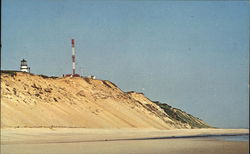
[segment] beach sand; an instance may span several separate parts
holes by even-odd
[[[1,128],[1,154],[6,154],[23,153],[27,154],[61,153],[69,154],[78,153],[111,154],[130,154],[134,153],[143,154],[166,154],[164,153],[173,154],[247,154],[249,149],[249,142],[239,141],[236,142],[219,140],[214,138],[206,137],[197,138],[192,136],[200,135],[239,134],[244,134],[249,132],[248,129],[185,129],[169,130],[147,129],[96,129],[74,128],[55,128],[51,129],[47,128]],[[177,137],[180,136],[191,136],[190,138],[170,138],[173,136]],[[170,137],[167,140],[166,137]]]

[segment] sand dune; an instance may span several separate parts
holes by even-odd
[[[102,80],[96,80],[85,78],[76,77],[72,78],[68,77],[54,78],[18,72],[18,73],[11,74],[5,73],[1,74],[1,109],[1,127],[5,128],[6,127],[48,127],[93,128],[153,128],[164,129],[187,128],[193,127],[188,123],[179,121],[173,118],[157,105],[140,93],[132,92],[124,92],[111,82]],[[192,121],[208,126],[204,122],[194,117]],[[190,116],[183,112],[182,117],[188,117]]]

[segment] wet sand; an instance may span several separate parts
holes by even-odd
[[[162,154],[166,153],[171,154],[201,154],[247,154],[249,149],[249,142],[237,141],[238,142],[220,140],[208,137],[212,135],[239,134],[244,134],[248,133],[248,129],[188,129],[168,130],[146,129],[94,129],[72,128],[58,128],[54,129],[42,128],[19,128],[15,129],[5,128],[1,130],[1,153],[4,154],[11,153],[9,154],[20,153],[30,154],[41,153],[39,154],[48,153],[75,153],[116,154],[126,154],[130,153],[146,154],[144,153],[153,154]]]

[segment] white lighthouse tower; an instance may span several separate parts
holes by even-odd
[[[20,71],[30,73],[30,67],[28,67],[27,62],[27,61],[23,59],[21,62],[20,69]]]

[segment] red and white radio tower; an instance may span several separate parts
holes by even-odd
[[[74,39],[72,39],[72,68],[73,72],[72,76],[76,75],[75,74],[75,65],[76,67],[75,62],[75,46]]]

